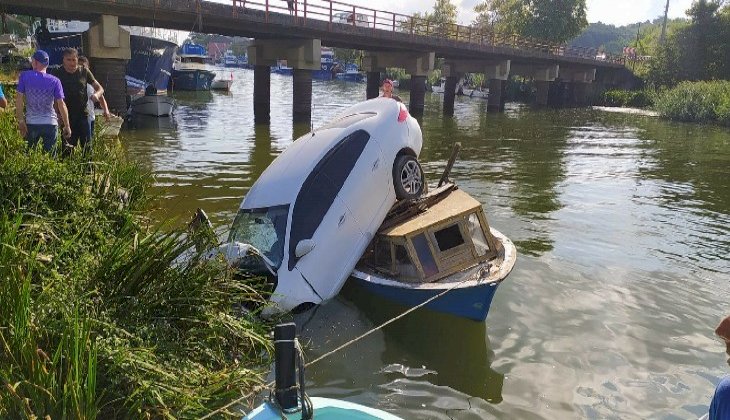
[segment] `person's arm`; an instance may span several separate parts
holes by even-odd
[[[27,128],[25,120],[24,111],[24,94],[20,92],[16,92],[15,104],[16,106],[16,117],[18,124],[18,126],[21,136],[24,137],[27,135]]]
[[[103,114],[106,121],[109,122],[111,114],[109,110],[107,102],[104,95],[103,95],[99,97],[99,103],[103,111]]]
[[[4,109],[5,108],[6,108],[8,103],[6,98],[3,96],[1,97],[0,98],[0,108]]]
[[[56,99],[55,104],[63,124],[62,134],[64,138],[68,138],[71,136],[71,132],[68,112],[67,108],[63,99]]]

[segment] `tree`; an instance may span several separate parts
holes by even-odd
[[[486,0],[481,3],[478,3],[473,9],[476,14],[476,17],[472,23],[472,26],[478,29],[485,31],[493,29],[494,24],[496,19],[496,13],[491,9],[491,0]]]
[[[588,25],[586,17],[586,0],[492,0],[491,9],[495,14],[495,22],[497,31],[507,33],[513,33],[523,36],[560,43],[565,42],[575,37]]]

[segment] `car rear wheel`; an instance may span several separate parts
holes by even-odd
[[[414,199],[420,197],[424,191],[425,183],[424,175],[421,166],[415,157],[408,155],[401,155],[396,160],[393,170],[393,179],[396,196],[399,199]]]

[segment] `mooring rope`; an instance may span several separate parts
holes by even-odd
[[[449,288],[413,307],[408,309],[396,317],[392,318],[345,343],[330,351],[307,363],[303,366],[309,367],[324,359],[357,342],[388,325],[425,306],[431,302],[443,296],[447,293],[453,290],[464,283],[471,280],[469,276]],[[274,380],[265,385],[254,387],[253,391],[219,408],[200,418],[200,420],[204,420],[218,414],[234,405],[238,404],[248,399],[262,390],[269,388],[274,385]]]

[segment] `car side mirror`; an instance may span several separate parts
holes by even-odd
[[[295,249],[295,255],[298,259],[302,257],[314,249],[315,245],[314,241],[310,239],[305,239],[298,242]]]

